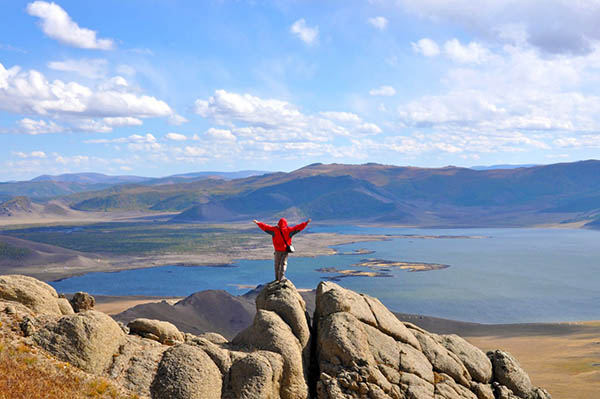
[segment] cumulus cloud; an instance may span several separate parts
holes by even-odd
[[[294,23],[290,28],[290,32],[301,40],[308,45],[313,45],[318,41],[318,37],[319,31],[318,27],[310,27],[306,25],[306,21],[302,18]]]
[[[303,114],[298,107],[288,102],[275,99],[264,99],[248,94],[231,93],[224,90],[216,90],[214,95],[205,100],[198,99],[195,103],[195,112],[200,115],[222,126],[228,127],[235,136],[261,141],[292,142],[296,141],[311,142],[325,142],[339,136],[349,137],[353,135],[372,134],[377,130],[372,127],[366,128],[358,115],[352,113],[335,111],[323,112],[313,115]]]
[[[65,82],[60,80],[48,81],[43,74],[35,70],[23,71],[17,66],[7,69],[0,63],[0,110],[18,114],[71,118],[126,118],[109,120],[108,124],[115,126],[120,125],[138,125],[140,118],[159,117],[168,117],[174,114],[168,104],[151,96],[140,94],[129,88],[127,82],[123,77],[117,76],[103,82],[94,89],[75,82]]]
[[[332,120],[344,123],[359,123],[363,120],[359,116],[353,113],[346,112],[332,111],[327,111],[319,113],[326,118]]]
[[[236,141],[236,137],[231,131],[226,129],[222,129],[210,128],[205,132],[205,136],[210,139],[212,139],[220,141]]]
[[[29,153],[17,152],[12,151],[12,153],[20,158],[24,159],[31,158],[36,158],[43,159],[47,157],[46,153],[43,151],[33,151]]]
[[[165,137],[169,140],[176,141],[185,141],[187,140],[187,136],[185,136],[185,135],[173,132],[169,132]]]
[[[65,128],[57,124],[52,121],[39,120],[35,120],[28,118],[24,118],[18,122],[18,127],[17,132],[32,135],[44,134],[53,133],[59,133],[65,131]]]
[[[484,62],[489,59],[491,55],[490,51],[480,44],[475,42],[471,42],[466,45],[461,44],[458,39],[453,39],[445,42],[444,47],[445,54],[450,58],[458,62],[465,63],[476,63],[478,64]]]
[[[384,17],[383,16],[380,16],[376,17],[368,18],[368,23],[374,27],[380,30],[384,30],[386,29],[388,24],[388,20]]]
[[[180,115],[176,114],[172,114],[169,118],[169,124],[179,126],[189,121],[184,117]]]
[[[289,103],[284,101],[273,99],[263,99],[247,94],[243,94],[231,93],[224,90],[216,90],[214,95],[207,100],[196,100],[195,105],[195,112],[203,117],[212,119],[220,124],[227,125],[233,122],[241,122],[265,126],[279,126],[284,125],[297,124],[302,115],[296,107]]]
[[[82,155],[68,156],[64,156],[56,154],[54,160],[57,163],[63,165],[70,165],[68,164],[79,166],[83,164],[87,164],[91,161],[89,156]]]
[[[36,1],[27,5],[27,11],[30,15],[40,17],[42,29],[46,35],[64,44],[79,48],[92,49],[110,50],[114,48],[114,44],[113,39],[97,38],[97,32],[86,28],[82,28],[75,22],[71,18],[65,10],[55,3],[50,3],[43,1]]]
[[[393,96],[396,94],[396,90],[393,88],[395,87],[383,85],[378,88],[370,90],[369,93],[372,96]]]
[[[106,117],[101,120],[105,123],[110,126],[140,126],[144,123],[140,119],[132,117]]]
[[[85,143],[99,144],[116,143],[156,143],[157,141],[156,137],[148,132],[146,135],[142,135],[134,134],[127,137],[123,137],[110,139],[94,139],[86,140]]]
[[[414,43],[410,43],[414,51],[428,57],[432,57],[437,56],[440,52],[439,47],[436,42],[428,38],[424,38]]]
[[[600,96],[585,89],[595,77],[600,59],[600,49],[585,55],[557,55],[549,57],[531,46],[504,46],[494,52],[488,49],[461,44],[456,40],[456,45],[462,48],[454,54],[462,58],[460,67],[450,68],[442,79],[447,88],[441,93],[413,99],[398,107],[398,115],[404,127],[431,132],[423,138],[430,140],[436,135],[453,137],[448,143],[468,151],[522,151],[526,148],[547,150],[553,147],[582,147],[586,144],[593,147],[595,136],[600,129]],[[477,51],[464,53],[471,48]]]
[[[534,0],[482,0],[475,5],[471,0],[457,0],[450,3],[436,0],[422,0],[417,2],[409,0],[401,0],[395,3],[400,4],[405,10],[431,20],[449,22],[485,40],[497,40],[504,43],[508,41],[516,45],[515,40],[523,41],[545,52],[555,54],[585,54],[593,51],[594,44],[600,40],[600,26],[597,22],[600,18],[600,2],[593,0],[548,0],[544,1]]]

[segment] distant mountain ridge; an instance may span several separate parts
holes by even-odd
[[[491,165],[487,166],[483,165],[471,166],[470,169],[479,170],[483,170],[504,169],[529,168],[530,167],[539,166],[541,165],[535,164],[499,164],[495,165]]]
[[[277,172],[227,179],[211,172],[192,173],[186,177],[176,176],[133,183],[115,184],[95,190],[75,189],[71,187],[80,183],[41,181],[36,184],[56,184],[70,189],[72,193],[58,194],[63,202],[78,211],[136,211],[179,212],[172,222],[236,221],[285,216],[298,219],[308,217],[322,220],[368,223],[387,223],[434,227],[525,226],[571,222],[585,223],[600,220],[600,161],[589,160],[577,162],[514,168],[477,170],[451,166],[440,168],[421,168],[370,163],[361,165],[327,164],[312,164],[289,173]],[[232,177],[257,171],[225,172],[221,176]],[[24,187],[35,183],[25,182]]]
[[[88,184],[108,184],[131,183],[137,183],[153,179],[151,178],[136,176],[111,176],[99,173],[71,173],[73,174],[50,175],[42,175],[30,180],[32,182],[48,181],[63,182],[70,182]]]

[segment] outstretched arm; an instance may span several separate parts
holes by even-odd
[[[252,221],[262,230],[272,235],[275,229],[274,227],[264,223],[255,220]]]
[[[311,221],[311,219],[308,219],[308,220],[304,222],[292,227],[291,229],[290,236],[292,236],[297,233],[303,230]]]

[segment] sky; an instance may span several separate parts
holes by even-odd
[[[25,180],[43,174],[95,172],[117,175],[163,176],[197,171],[270,170],[290,171],[314,162],[359,164],[370,162],[427,167],[509,164],[544,164],[600,158],[600,11],[600,0],[418,0],[305,0],[220,0],[186,1],[173,0],[31,1],[0,0],[0,141],[0,181]]]

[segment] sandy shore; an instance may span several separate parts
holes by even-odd
[[[165,301],[173,304],[184,298],[182,297],[166,297],[144,296],[103,296],[95,295],[94,297],[96,301],[95,309],[110,315],[115,315],[137,305]]]
[[[470,342],[485,351],[493,349],[501,349],[509,352],[516,356],[522,366],[529,374],[534,384],[546,388],[551,394],[553,398],[562,399],[598,399],[600,395],[600,322],[581,323],[576,329],[564,329],[562,334],[551,328],[547,329],[541,327],[536,335],[517,336],[510,329],[500,328],[497,335],[486,336],[464,337]]]

